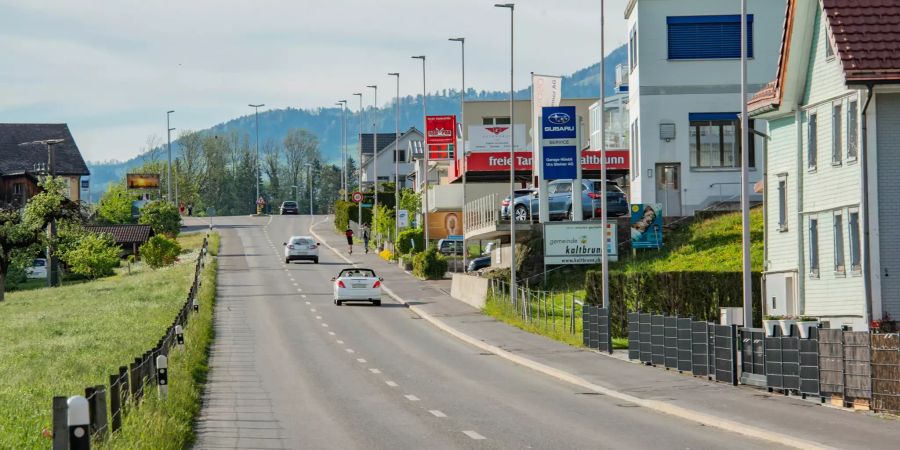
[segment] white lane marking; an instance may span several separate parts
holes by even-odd
[[[403,396],[410,401],[417,402],[415,401],[420,401],[420,399],[414,395],[408,394]]]
[[[336,342],[341,345],[345,344],[344,343],[344,341],[342,340],[337,340]]]
[[[328,334],[332,336],[335,336],[335,332],[333,332],[329,331]]]
[[[398,384],[393,381],[388,380],[384,382],[391,387],[398,387]]]
[[[298,283],[294,282],[293,284],[296,288],[298,285]],[[292,279],[293,281],[293,278]]]
[[[309,305],[312,304],[308,301],[306,301],[305,304]]]
[[[316,312],[316,309],[315,308],[311,308],[310,311],[312,312]]]
[[[298,288],[298,292],[302,292],[302,288]]]
[[[375,368],[369,368],[370,372],[374,374],[379,374],[382,372],[379,369]]]
[[[357,358],[357,361],[364,364],[368,362],[365,359],[361,358]]]
[[[326,327],[327,329],[328,325],[327,323],[326,323],[322,323],[322,327]]]
[[[465,434],[469,437],[474,440],[482,440],[486,439],[485,437],[476,432],[472,430],[464,430],[461,432]]]
[[[436,417],[441,418],[445,418],[448,416],[442,412],[438,410],[429,410],[430,413]]]
[[[351,354],[356,352],[352,349],[347,347],[346,352]]]
[[[322,318],[322,316],[316,316],[317,321],[318,320],[321,320]]]
[[[308,297],[304,294],[301,294],[301,298],[306,298]],[[298,288],[298,292],[303,290],[299,289]]]

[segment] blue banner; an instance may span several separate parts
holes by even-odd
[[[576,164],[577,150],[576,146],[556,146],[552,147],[545,147],[543,151],[543,177],[548,180],[559,179],[572,179],[576,178],[577,174]]]
[[[631,204],[631,210],[630,223],[632,248],[637,249],[644,249],[649,248],[658,249],[662,247],[663,243],[663,212],[661,204]]]
[[[576,110],[574,106],[564,106],[560,107],[543,107],[541,123],[542,128],[541,143],[543,149],[542,172],[544,180],[563,179],[574,179],[577,175],[578,154],[577,143],[577,121]]]

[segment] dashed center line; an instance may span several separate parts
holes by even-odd
[[[317,320],[321,320],[322,318],[322,316],[318,316],[317,314],[316,318]]]
[[[448,416],[442,412],[438,410],[429,410],[430,413],[436,417],[441,418],[445,418]]]
[[[482,440],[486,439],[485,437],[476,432],[472,430],[465,430],[461,432],[465,434],[469,437],[474,440]]]
[[[410,401],[417,402],[415,401],[420,401],[420,399],[414,395],[408,394],[403,396]]]
[[[308,305],[312,304],[308,301],[304,302]]]
[[[326,323],[322,323],[322,327],[328,327],[328,324]]]
[[[333,332],[329,331],[328,334],[332,336],[335,336],[335,332]]]
[[[391,387],[398,387],[398,385],[397,383],[393,381],[388,380],[384,382]]]
[[[342,340],[337,340],[336,342],[339,344],[343,345],[344,343],[344,341]]]
[[[379,374],[382,372],[379,369],[375,368],[371,368],[368,370],[374,374]]]
[[[357,358],[357,361],[364,364],[368,362],[365,359],[361,358]]]
[[[347,353],[355,353],[354,349],[348,348],[346,350]]]
[[[312,312],[316,312],[316,309],[315,308],[311,308],[310,311]]]

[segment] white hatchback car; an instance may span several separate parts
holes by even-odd
[[[47,279],[47,260],[44,258],[37,258],[33,260],[33,261],[31,266],[25,268],[25,273],[27,278],[32,279]]]
[[[283,243],[284,247],[284,253],[285,263],[288,264],[292,261],[297,260],[308,260],[318,264],[319,260],[318,251],[319,244],[315,242],[314,238],[310,236],[292,236],[288,242]]]
[[[342,270],[338,276],[332,279],[333,283],[334,300],[334,304],[340,306],[343,302],[350,301],[361,301],[370,302],[376,306],[381,306],[381,286],[383,279],[377,276],[373,270],[364,268],[348,268]]]

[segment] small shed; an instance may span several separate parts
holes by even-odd
[[[99,233],[107,233],[113,236],[114,240],[123,250],[127,254],[139,255],[139,247],[145,243],[155,234],[150,225],[134,224],[124,224],[120,225],[88,226],[84,228],[90,232]]]

